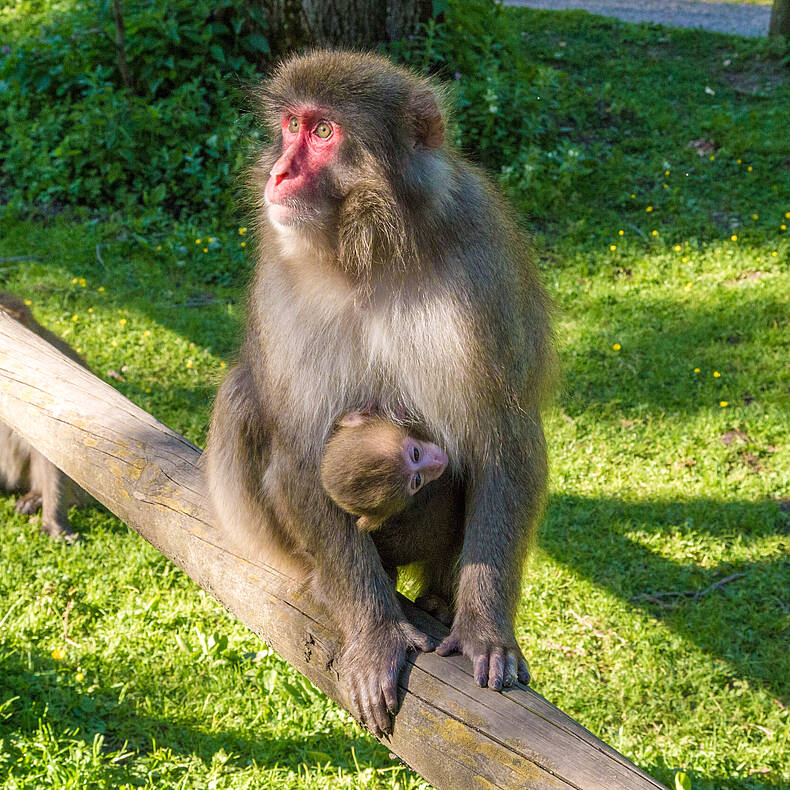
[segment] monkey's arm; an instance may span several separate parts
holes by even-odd
[[[332,503],[318,484],[318,470],[305,469],[305,460],[292,453],[278,453],[276,449],[265,475],[264,495],[285,523],[299,530],[291,539],[301,545],[312,560],[311,587],[313,595],[335,621],[344,640],[340,669],[349,687],[350,702],[358,717],[377,735],[392,731],[392,717],[398,710],[397,680],[408,651],[415,648],[429,653],[435,646],[433,640],[409,622],[398,603],[393,582],[384,569],[378,552],[370,536],[358,529],[353,519]]]
[[[535,413],[527,417],[516,416],[502,435],[504,441],[492,459],[473,470],[467,492],[465,531],[462,551],[456,614],[451,632],[436,650],[441,656],[460,651],[472,660],[475,679],[478,684],[499,690],[518,681],[529,682],[528,668],[515,639],[514,620],[521,588],[523,560],[543,503],[547,469],[545,442],[539,415]]]

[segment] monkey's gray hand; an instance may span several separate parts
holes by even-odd
[[[437,654],[443,656],[461,653],[472,660],[475,681],[479,686],[501,691],[503,687],[514,686],[517,680],[526,685],[530,680],[529,668],[511,630],[510,634],[497,633],[498,629],[492,625],[482,629],[473,622],[467,623],[457,616],[451,632],[436,649]]]
[[[405,661],[407,652],[414,649],[430,653],[435,647],[435,641],[406,621],[381,623],[377,628],[360,632],[345,648],[341,662],[341,670],[349,685],[351,703],[355,717],[377,737],[390,733],[392,729],[392,717],[398,712],[398,677]]]

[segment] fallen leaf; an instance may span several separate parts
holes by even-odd
[[[726,446],[730,446],[737,440],[744,443],[748,443],[750,440],[748,436],[745,432],[738,430],[731,430],[721,435],[721,440]]]

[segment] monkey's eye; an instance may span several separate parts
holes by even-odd
[[[418,447],[414,446],[413,450],[412,455],[414,461],[417,462],[420,460],[420,452]]]
[[[413,483],[412,485],[414,493],[421,488],[423,484],[423,479],[421,473],[416,473],[413,478]]]
[[[296,117],[292,117],[289,121],[288,128],[289,132],[293,134],[297,133],[299,128],[299,122]]]
[[[323,139],[327,139],[331,136],[333,131],[331,126],[328,122],[324,121],[320,121],[315,128],[315,133],[319,138]]]

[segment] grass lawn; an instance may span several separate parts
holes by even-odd
[[[562,210],[531,210],[527,162],[500,174],[534,232],[544,277],[556,304],[556,327],[564,374],[559,393],[547,416],[552,468],[551,501],[524,584],[517,629],[541,693],[665,784],[683,769],[697,788],[790,788],[790,317],[790,76],[777,45],[755,40],[512,8],[506,21],[532,60],[555,72],[563,87],[553,111],[568,117],[567,144],[586,159],[585,171],[557,184]],[[71,547],[40,538],[35,523],[15,513],[11,496],[0,499],[0,785],[4,788],[419,788],[422,782],[142,540],[99,505],[72,512],[83,541]],[[0,233],[1,287],[31,298],[37,318],[77,347],[98,375],[199,445],[203,444],[214,390],[232,360],[243,318],[243,291],[249,268],[244,219],[223,227],[204,219],[162,228],[131,217],[76,221],[67,212],[45,219],[4,218]]]

